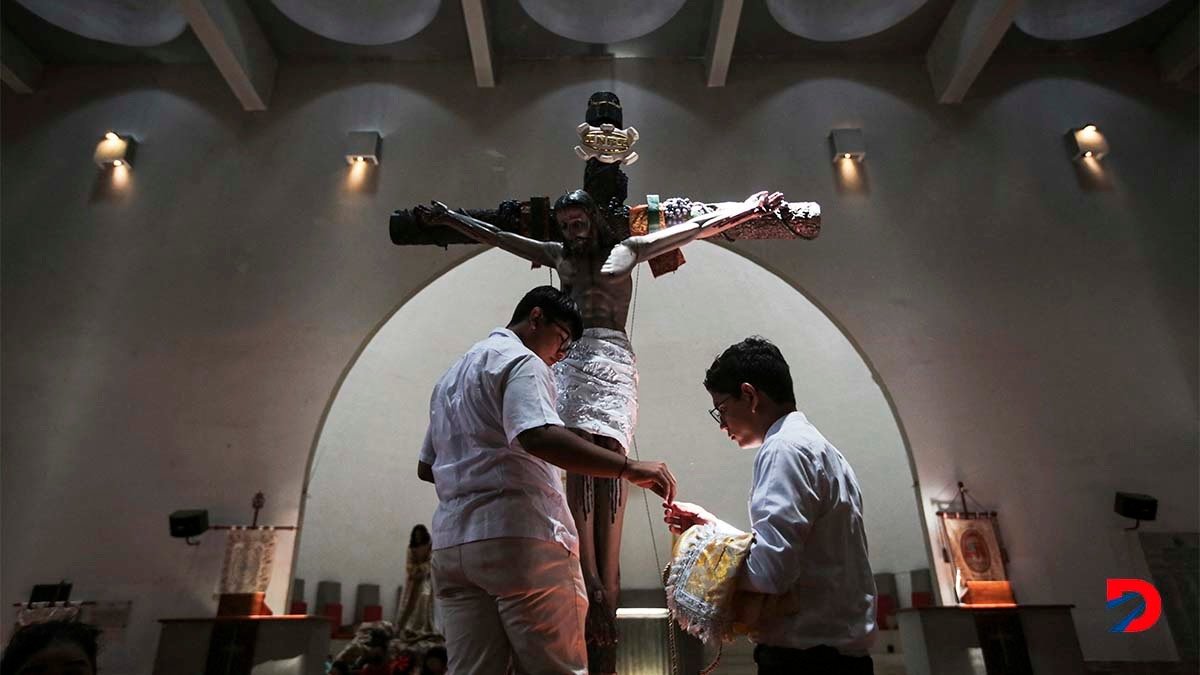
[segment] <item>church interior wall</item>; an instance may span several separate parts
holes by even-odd
[[[437,197],[454,206],[491,206],[508,197],[555,195],[578,185],[583,167],[570,150],[586,98],[594,90],[614,90],[641,134],[639,163],[629,168],[632,204],[646,192],[730,201],[767,187],[822,204],[824,232],[816,242],[737,242],[731,247],[801,288],[853,339],[887,388],[911,449],[926,526],[934,533],[936,502],[951,499],[960,480],[983,505],[999,510],[1014,586],[1022,603],[1070,603],[1087,660],[1170,660],[1175,654],[1165,622],[1147,633],[1111,640],[1103,579],[1149,576],[1136,536],[1110,508],[1115,490],[1148,493],[1159,499],[1159,518],[1141,529],[1162,532],[1200,531],[1197,507],[1197,103],[1193,95],[1162,88],[1152,70],[1120,63],[990,64],[959,106],[936,105],[924,70],[916,63],[737,63],[726,88],[706,90],[695,64],[621,60],[504,64],[495,90],[475,89],[466,63],[329,65],[280,69],[269,112],[243,113],[214,68],[200,66],[59,68],[29,97],[2,94],[2,431],[0,603],[18,602],[32,584],[72,579],[79,598],[134,601],[127,632],[107,659],[136,673],[149,670],[160,618],[212,614],[222,553],[211,540],[193,548],[167,536],[166,514],[178,508],[208,508],[213,522],[245,522],[256,490],[268,497],[260,523],[296,523],[310,454],[335,386],[369,335],[402,301],[477,250],[392,246],[385,231],[389,212]],[[109,128],[140,139],[135,168],[120,184],[91,164],[91,150]],[[1098,175],[1079,170],[1062,147],[1067,129],[1099,124],[1112,147]],[[362,181],[353,182],[341,154],[347,131],[376,128],[383,137],[382,164]],[[868,153],[856,181],[836,174],[825,137],[838,126],[863,128]],[[267,602],[284,608],[293,539],[282,536]],[[941,593],[949,597],[949,579],[939,564]]]

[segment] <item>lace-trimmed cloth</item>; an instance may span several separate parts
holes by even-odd
[[[753,534],[708,524],[689,528],[676,542],[672,560],[666,571],[667,606],[672,618],[686,631],[707,643],[717,640],[727,643],[737,636],[751,633],[757,625],[774,617],[795,613],[801,607],[795,594],[771,595],[737,589],[739,575],[743,572],[753,539]]]
[[[276,538],[275,530],[263,530],[230,530],[228,534],[219,592],[223,594],[237,594],[265,592],[270,582]]]

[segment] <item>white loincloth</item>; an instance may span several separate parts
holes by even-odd
[[[557,384],[557,412],[567,427],[580,429],[616,440],[628,452],[633,439],[637,415],[637,389],[638,377],[635,357],[626,333],[606,328],[587,328],[580,339],[572,345],[566,357],[554,366]]]

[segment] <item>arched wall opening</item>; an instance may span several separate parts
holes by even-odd
[[[679,480],[679,499],[699,503],[738,527],[748,528],[746,505],[754,454],[734,447],[706,413],[712,403],[702,385],[704,371],[721,349],[749,335],[760,334],[776,343],[790,363],[799,407],[853,465],[862,487],[872,564],[876,572],[896,572],[903,597],[910,569],[930,568],[929,547],[915,493],[916,481],[903,429],[880,381],[851,339],[818,305],[779,276],[729,248],[702,242],[686,248],[688,263],[677,272],[657,279],[641,268],[628,328],[640,368],[639,422],[633,455],[666,461]],[[438,376],[472,344],[506,322],[523,292],[556,279],[547,268],[531,270],[528,263],[493,248],[456,265],[401,304],[364,343],[334,392],[315,441],[306,483],[302,530],[295,554],[294,577],[304,579],[310,603],[319,580],[339,581],[349,610],[358,583],[380,584],[385,619],[393,617],[411,527],[429,523],[437,502],[433,487],[415,477],[416,459],[427,422],[429,395]],[[670,555],[671,537],[663,524],[657,498],[634,487],[626,515],[622,553],[622,586],[629,589],[661,589],[660,571]]]

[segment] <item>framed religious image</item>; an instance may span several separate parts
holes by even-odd
[[[962,581],[1005,581],[1007,577],[1000,545],[995,512],[967,513],[939,512],[944,536],[951,555],[951,560]]]

